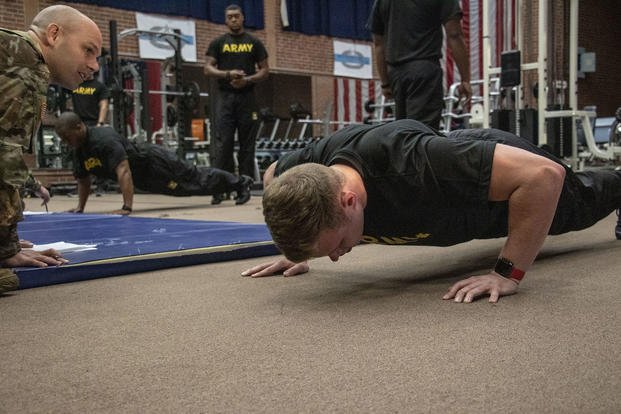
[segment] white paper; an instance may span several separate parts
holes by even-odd
[[[49,249],[54,249],[60,253],[75,252],[85,251],[90,250],[96,250],[96,244],[77,244],[62,241],[58,242],[44,244],[34,245],[29,249],[36,251],[43,251]]]

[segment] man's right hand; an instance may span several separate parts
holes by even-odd
[[[301,274],[308,272],[309,268],[308,262],[296,263],[290,261],[284,258],[271,262],[263,263],[246,270],[241,273],[242,276],[257,277],[271,276],[281,272],[286,277]]]
[[[238,79],[240,79],[246,76],[245,71],[237,69],[234,69],[229,71],[230,77],[231,80]]]
[[[392,90],[390,86],[384,86],[386,87],[382,87],[382,93],[387,100],[393,99]]]

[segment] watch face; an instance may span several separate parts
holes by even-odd
[[[504,277],[508,277],[511,275],[513,268],[513,263],[510,261],[502,257],[497,260],[496,265],[494,269],[494,271]]]

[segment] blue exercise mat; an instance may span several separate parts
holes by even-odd
[[[96,245],[96,249],[91,250],[67,252],[62,255],[71,262],[63,266],[42,268],[17,268],[16,272],[20,280],[20,289],[148,271],[159,269],[279,254],[265,225],[228,222],[146,218],[112,215],[53,213],[38,215],[26,215],[24,220],[18,224],[19,237],[39,245],[62,241],[80,245]]]

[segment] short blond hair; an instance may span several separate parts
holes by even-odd
[[[339,201],[344,179],[340,173],[333,169],[319,164],[307,163],[292,168],[273,180],[266,189],[263,196],[263,213],[268,227],[277,246],[288,259],[297,263],[311,258],[321,231],[338,228],[344,221],[346,217]]]

